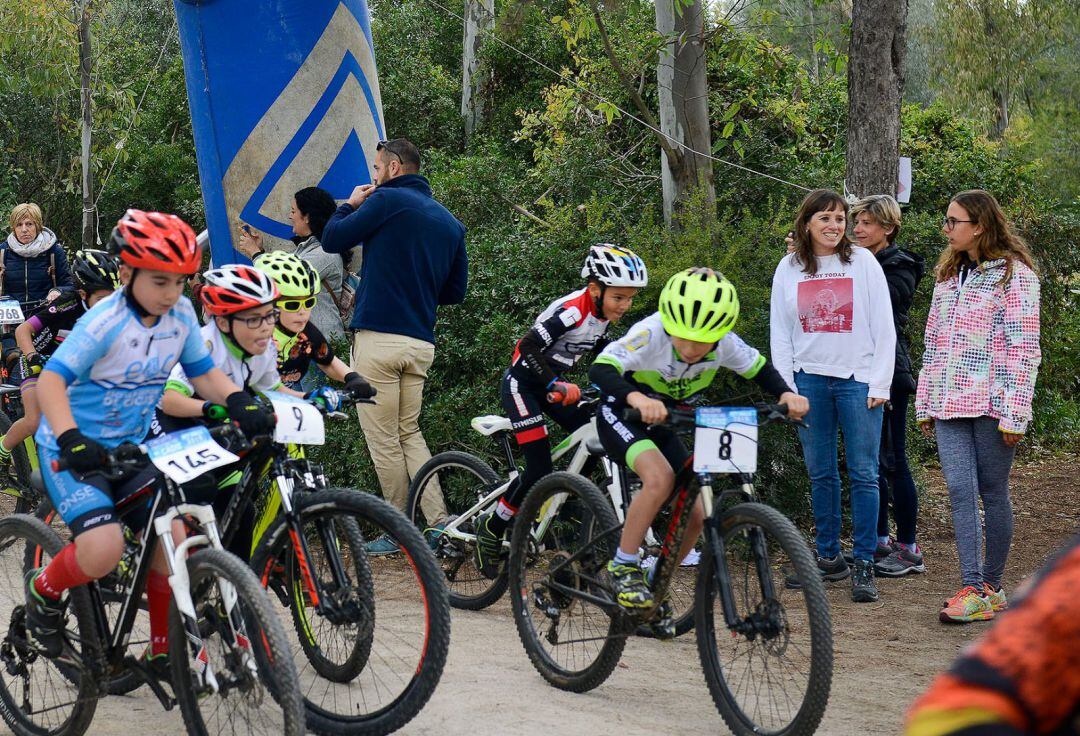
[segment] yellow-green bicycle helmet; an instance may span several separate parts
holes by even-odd
[[[321,280],[319,275],[310,264],[293,254],[282,251],[273,251],[256,257],[254,267],[267,274],[275,283],[282,297],[301,298],[319,294],[321,286]]]
[[[662,290],[659,300],[659,309],[663,326],[669,335],[704,343],[716,343],[734,327],[741,309],[735,286],[721,274],[708,268],[692,268],[676,274],[670,278]]]

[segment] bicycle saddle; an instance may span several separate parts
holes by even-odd
[[[587,439],[585,445],[587,452],[591,455],[600,456],[605,454],[605,450],[602,445],[598,437],[592,436]]]
[[[483,435],[488,436],[505,431],[509,432],[511,429],[511,423],[509,419],[504,417],[493,415],[487,415],[473,418],[471,423],[472,428]]]

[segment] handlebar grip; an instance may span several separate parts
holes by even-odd
[[[67,464],[61,459],[56,459],[51,462],[51,468],[54,473],[58,472],[62,472],[67,470]]]
[[[622,413],[622,420],[629,422],[641,422],[642,418],[640,410],[633,408],[626,408]]]

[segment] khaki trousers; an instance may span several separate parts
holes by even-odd
[[[407,336],[363,330],[355,332],[352,354],[352,367],[377,390],[376,404],[358,404],[359,419],[385,499],[394,506],[408,515],[406,507],[411,479],[431,456],[419,426],[425,379],[434,358],[434,346],[430,343]],[[441,493],[436,486],[428,488],[424,495],[422,510],[429,523],[447,516]]]

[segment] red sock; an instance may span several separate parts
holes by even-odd
[[[148,578],[146,590],[150,621],[151,655],[156,656],[168,653],[168,617],[171,598],[171,589],[168,582],[168,576],[151,569]]]
[[[68,543],[52,560],[45,569],[37,577],[34,584],[36,592],[43,597],[55,600],[59,599],[63,591],[89,582],[94,579],[82,572],[76,558],[76,547],[74,543]]]

